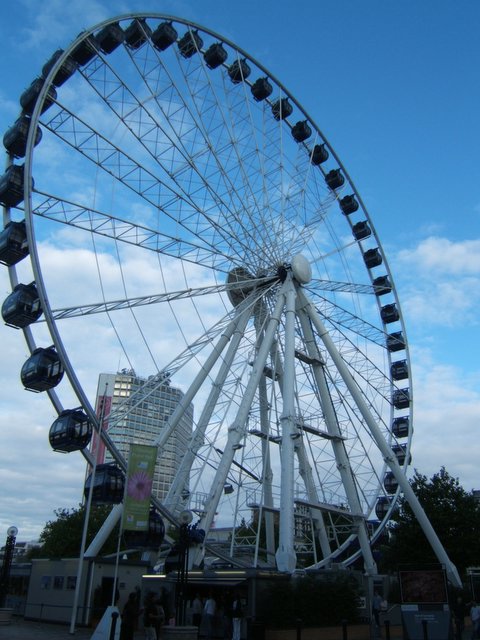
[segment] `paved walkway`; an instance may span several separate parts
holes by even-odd
[[[74,638],[80,640],[90,639],[93,630],[80,627],[76,630],[74,635],[69,633],[69,625],[61,624],[52,624],[35,621],[26,621],[22,618],[14,617],[10,625],[0,625],[0,640],[64,640]]]
[[[55,624],[37,621],[25,620],[21,617],[14,616],[11,625],[0,625],[0,640],[90,640],[94,630],[91,628],[77,627],[74,634],[70,634],[70,624]],[[144,640],[145,636],[143,631],[139,631],[135,633],[135,640]]]
[[[70,624],[55,624],[37,621],[25,620],[21,617],[14,617],[10,625],[0,625],[0,640],[90,640],[95,629],[82,627],[77,627],[74,634],[70,634]],[[142,631],[135,632],[135,640],[143,640],[145,636]]]

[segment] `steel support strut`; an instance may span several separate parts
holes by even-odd
[[[392,471],[403,493],[440,563],[444,565],[449,579],[454,586],[461,588],[462,583],[456,567],[449,558],[442,544],[423,509],[408,480],[402,471],[391,448],[385,440],[382,433],[368,407],[358,386],[338,351],[312,302],[308,300],[303,290],[299,290],[298,297],[310,319],[348,389],[369,429],[373,439],[388,465]]]

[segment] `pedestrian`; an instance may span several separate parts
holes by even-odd
[[[162,630],[166,620],[165,611],[163,605],[163,597],[158,597],[155,603],[157,611],[156,614],[156,618],[155,627],[157,640],[160,640],[162,636]]]
[[[200,627],[203,607],[202,602],[198,593],[197,593],[192,603],[192,622],[194,626]]]
[[[478,640],[480,637],[480,607],[474,599],[471,604],[470,612],[470,616],[472,625],[472,634],[471,636],[472,640]]]
[[[145,598],[144,617],[144,622],[145,634],[146,640],[157,640],[157,635],[158,613],[157,605],[155,601],[155,593],[149,592]]]
[[[376,626],[380,626],[380,613],[382,609],[383,599],[377,590],[374,593],[372,604],[372,611],[374,618]]]
[[[135,592],[130,593],[122,611],[121,620],[120,640],[133,640],[136,627],[140,611],[138,604],[137,593]]]
[[[214,623],[216,611],[216,602],[213,597],[212,593],[210,593],[205,603],[204,608],[204,613],[206,621],[207,640],[212,640],[213,637]]]
[[[456,640],[461,640],[465,624],[465,617],[466,607],[463,599],[461,596],[457,596],[456,600],[452,608],[455,630],[455,636]]]
[[[232,610],[232,640],[241,640],[241,629],[243,614],[243,606],[241,598],[239,593],[236,593],[233,601]]]

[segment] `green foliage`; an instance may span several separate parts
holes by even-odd
[[[443,467],[429,479],[417,471],[410,482],[417,497],[450,558],[461,574],[467,567],[477,565],[480,554],[480,507],[472,492],[468,493],[460,485],[458,479],[454,478]],[[425,566],[425,564],[438,562],[406,499],[401,499],[398,510],[388,527],[389,543],[381,548],[380,570],[397,571],[401,565],[412,565]]]
[[[78,507],[69,509],[61,508],[54,511],[56,519],[47,522],[39,538],[42,546],[34,551],[34,557],[49,558],[57,558],[78,557],[80,552],[85,513],[83,504]],[[87,547],[99,530],[112,507],[92,506],[90,513],[89,524],[87,535]],[[103,553],[110,553],[116,550],[117,529],[111,535],[104,546]]]
[[[323,576],[308,576],[286,580],[280,580],[269,583],[259,594],[259,600],[257,604],[257,617],[268,622],[269,626],[285,628],[292,628],[296,626],[297,618],[301,620],[303,626],[308,627],[339,625],[344,620],[353,623],[357,622],[359,600],[357,583],[350,575],[326,574]]]

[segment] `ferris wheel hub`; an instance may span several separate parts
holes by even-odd
[[[310,264],[303,254],[296,254],[292,259],[291,266],[292,272],[295,279],[301,284],[306,284],[311,281],[312,275],[312,269]]]
[[[243,267],[236,267],[229,272],[227,278],[227,284],[237,284],[245,282],[245,286],[227,291],[227,294],[233,306],[237,306],[246,298],[253,288],[252,285],[253,276]]]

